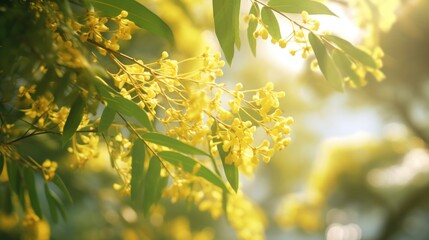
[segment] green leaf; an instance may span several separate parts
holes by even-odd
[[[359,62],[360,62],[365,65],[372,68],[377,68],[377,65],[373,57],[364,51],[356,47],[345,39],[332,35],[324,35],[323,38],[334,43],[340,48],[348,55],[352,58]]]
[[[337,50],[333,50],[332,55],[332,57],[339,70],[340,70],[343,76],[344,77],[348,77],[358,86],[360,86],[359,76],[356,73],[352,68],[352,63],[346,55],[345,53]]]
[[[84,109],[86,104],[85,101],[81,95],[79,95],[71,107],[70,112],[65,123],[62,138],[62,145],[65,146],[66,144],[70,139],[76,131],[82,119],[84,113]]]
[[[253,21],[249,21],[249,23],[247,31],[247,36],[249,44],[249,46],[254,56],[256,56],[256,39],[253,34],[255,32],[258,25],[258,22],[254,20]],[[259,16],[259,8],[257,4],[252,4],[252,6],[250,10],[249,15],[252,14],[257,17]]]
[[[49,208],[50,212],[50,215],[54,223],[57,223],[58,221],[58,213],[57,211],[58,209],[62,217],[65,221],[67,220],[67,216],[66,216],[64,207],[61,201],[55,192],[51,190],[48,183],[47,183],[44,185],[45,189],[45,195],[48,201]]]
[[[52,181],[63,193],[67,200],[71,203],[73,203],[72,197],[71,196],[67,188],[61,178],[56,174],[53,179]]]
[[[2,174],[4,166],[4,159],[3,154],[0,154],[0,174]]]
[[[19,170],[17,164],[14,160],[10,160],[12,161],[6,161],[8,178],[10,187],[15,193],[19,195],[20,191],[21,181]]]
[[[310,32],[308,36],[311,45],[315,54],[320,69],[325,77],[328,81],[335,89],[339,91],[343,91],[344,87],[342,77],[333,60],[326,49],[321,40],[321,39],[312,32]]]
[[[277,19],[271,8],[267,7],[263,7],[261,11],[261,17],[263,22],[268,26],[267,29],[269,33],[273,38],[277,40],[281,39],[281,33]]]
[[[109,107],[105,107],[105,108],[101,116],[99,125],[98,130],[99,133],[101,133],[105,134],[112,123],[115,117],[116,113],[117,112]]]
[[[163,134],[153,132],[151,133],[146,133],[142,135],[141,135],[143,139],[149,142],[166,147],[170,148],[177,151],[187,154],[194,155],[204,155],[209,156],[211,155],[197,148],[182,142],[176,139],[170,137]]]
[[[236,38],[239,37],[239,20],[240,0],[213,0],[213,13],[215,29],[215,32],[226,59],[229,65],[231,65],[234,54],[234,44],[240,40],[236,40]]]
[[[226,218],[228,218],[228,213],[227,209],[228,205],[228,194],[229,194],[227,190],[223,190],[222,199],[222,207]]]
[[[120,14],[122,10],[126,10],[128,14],[127,18],[148,31],[166,39],[172,44],[174,44],[174,37],[172,32],[169,26],[159,17],[144,6],[138,2],[133,0],[90,0],[95,9],[99,11],[103,14],[110,17],[114,17]]]
[[[194,159],[176,152],[164,151],[163,152],[159,152],[158,155],[163,159],[177,167],[181,167],[182,168],[186,171],[190,173],[192,173],[196,165],[200,165],[199,169],[196,175],[201,177],[205,179],[215,185],[223,189],[227,189],[224,183],[221,178],[206,167],[195,160]]]
[[[158,197],[157,195],[160,191],[159,187],[161,187],[160,183],[161,179],[161,164],[160,160],[157,156],[153,156],[150,161],[148,171],[145,179],[144,186],[144,194],[143,209],[144,215],[148,216],[147,215],[151,206],[156,203],[156,201]]]
[[[34,173],[34,172],[31,168],[25,167],[23,171],[24,176],[24,180],[27,188],[30,199],[31,205],[37,215],[41,218],[43,217],[41,208],[37,192],[38,192],[36,186],[36,179]]]
[[[242,0],[234,0],[234,9],[233,20],[235,36],[235,45],[239,51],[240,47],[241,49],[241,43],[239,27],[240,11],[240,1]]]
[[[108,107],[118,112],[127,116],[136,118],[142,125],[142,126],[146,128],[150,131],[153,131],[154,129],[150,120],[145,111],[140,108],[137,104],[130,100],[126,99],[122,96],[115,90],[109,86],[97,79],[94,82],[96,88],[100,94],[103,99],[108,103]]]
[[[56,223],[58,222],[58,215],[57,213],[55,204],[53,199],[52,198],[50,190],[48,186],[48,183],[45,183],[44,186],[46,199],[47,199],[48,206],[49,208],[50,216],[53,222]]]
[[[159,181],[158,188],[157,186],[156,190],[154,194],[155,198],[155,203],[159,202],[162,196],[162,194],[168,183],[168,177],[161,177]]]
[[[138,199],[140,195],[141,197],[142,191],[142,185],[141,185],[143,181],[145,173],[144,169],[145,153],[145,149],[146,147],[143,141],[139,140],[136,140],[133,146],[132,150],[132,154],[131,177],[131,198],[135,203]]]
[[[234,190],[236,192],[237,192],[239,185],[239,174],[238,167],[234,164],[227,164],[225,160],[229,153],[230,152],[225,152],[222,147],[222,144],[218,144],[217,147],[223,166],[226,177],[231,186]],[[217,124],[215,123],[214,122],[212,130],[214,134],[216,133],[217,129]],[[221,140],[217,138],[212,139],[216,142],[221,142]]]
[[[268,3],[269,6],[278,11],[280,11],[286,13],[297,13],[299,14],[303,12],[301,11],[306,11],[310,14],[321,14],[338,16],[334,13],[322,3],[317,1],[311,0],[270,0]]]
[[[64,207],[61,200],[60,199],[55,193],[56,192],[51,191],[51,196],[56,207],[60,212],[61,215],[64,220],[67,221],[67,218]]]

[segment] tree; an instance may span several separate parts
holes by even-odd
[[[166,51],[153,52],[147,50],[146,58],[135,56],[134,51],[126,51],[126,46],[137,32],[147,31],[153,42],[139,43],[156,47],[156,43],[173,49],[180,40],[174,38],[175,33],[163,19],[136,1],[83,1],[7,1],[1,4],[3,10],[1,40],[3,56],[1,60],[1,165],[3,186],[2,204],[5,214],[19,213],[28,237],[41,236],[40,229],[47,229],[45,219],[53,223],[67,218],[65,207],[84,192],[74,185],[76,170],[70,172],[67,168],[80,169],[96,159],[108,160],[117,174],[113,188],[121,193],[125,202],[125,220],[133,218],[135,210],[151,221],[163,211],[157,204],[161,199],[185,200],[216,219],[224,214],[241,239],[263,238],[265,225],[263,216],[256,206],[240,190],[240,174],[253,176],[260,161],[269,162],[273,155],[289,145],[292,119],[280,110],[279,99],[285,96],[284,92],[275,90],[271,82],[255,90],[243,90],[243,84],[238,83],[232,89],[216,80],[223,75],[221,54],[208,49],[183,60],[173,60]],[[256,38],[269,39],[280,48],[289,48],[291,55],[300,54],[304,59],[313,52],[316,60],[311,66],[319,68],[324,77],[332,88],[343,92],[345,87],[358,87],[364,85],[368,76],[380,80],[384,75],[380,72],[382,55],[376,44],[368,44],[373,51],[364,50],[337,36],[319,31],[319,23],[312,15],[337,15],[321,2],[309,0],[293,1],[272,0],[267,3],[256,0],[249,3],[247,17],[247,38],[252,53],[256,56]],[[227,62],[231,67],[236,47],[240,49],[240,11],[246,7],[238,1],[213,0],[213,14],[214,30]],[[293,28],[285,34],[278,22],[287,21]],[[174,7],[188,9],[184,2],[179,1]],[[260,131],[265,137],[262,141],[256,138]],[[69,176],[69,181],[62,181],[62,174]],[[93,180],[95,174],[82,176]]]

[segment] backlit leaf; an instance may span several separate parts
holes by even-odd
[[[235,45],[239,51],[240,47],[241,49],[241,43],[239,27],[240,11],[240,1],[242,0],[234,0],[234,5],[233,20],[235,36]]]
[[[143,211],[146,216],[147,216],[151,206],[156,203],[156,201],[158,198],[158,194],[161,190],[157,188],[162,188],[161,181],[161,165],[160,160],[158,157],[154,156],[150,159],[148,171],[144,182],[144,192]]]
[[[98,128],[98,132],[101,133],[106,133],[108,129],[112,123],[115,117],[116,113],[116,111],[108,107],[104,107],[106,108],[104,109],[100,119],[100,123]]]
[[[352,63],[344,53],[340,51],[336,50],[335,49],[332,53],[332,57],[339,70],[340,70],[344,78],[348,77],[358,86],[360,86],[359,76],[356,73],[352,68]]]
[[[132,150],[132,154],[131,177],[131,198],[133,201],[137,201],[137,200],[142,193],[142,185],[141,185],[143,181],[145,173],[144,171],[145,151],[146,146],[145,145],[142,140],[136,140],[133,146]]]
[[[299,14],[303,12],[301,11],[305,11],[311,14],[321,14],[337,16],[331,10],[322,3],[318,1],[310,0],[270,0],[268,3],[269,6],[279,11],[286,13],[297,13]]]
[[[199,169],[195,175],[203,178],[215,185],[223,189],[227,189],[224,183],[220,177],[214,173],[209,169],[192,158],[176,152],[164,151],[157,154],[164,160],[172,164],[177,167],[180,167],[186,171],[192,174],[196,165],[199,165]]]
[[[315,54],[320,69],[327,80],[335,89],[339,91],[343,91],[344,87],[343,83],[343,79],[333,60],[319,37],[314,34],[315,33],[310,32],[308,36],[311,45]]]
[[[237,192],[239,184],[239,174],[238,167],[234,164],[227,164],[225,160],[229,153],[230,152],[225,152],[222,147],[222,144],[218,144],[217,147],[222,163],[226,177],[232,188]],[[214,122],[212,129],[213,133],[215,134],[217,126],[216,122],[215,124]],[[216,142],[220,142],[221,140],[217,138],[214,138],[213,141]]]
[[[222,199],[222,207],[226,218],[228,218],[228,213],[227,209],[228,205],[228,194],[229,194],[227,190],[223,190]]]
[[[263,7],[261,11],[261,15],[262,21],[266,24],[268,28],[267,29],[269,33],[273,38],[277,40],[281,39],[281,33],[277,19],[275,15],[272,10],[268,7]]]
[[[360,62],[365,65],[372,68],[376,68],[378,66],[373,58],[373,57],[364,51],[356,47],[345,39],[332,35],[324,35],[323,37],[327,40],[332,42],[334,43],[340,48],[348,55],[357,61]]]
[[[97,79],[94,82],[96,88],[100,94],[103,99],[108,103],[108,107],[118,112],[127,116],[136,118],[142,125],[142,126],[146,128],[150,131],[154,130],[151,122],[145,111],[138,106],[137,104],[130,100],[126,99],[122,96],[116,91],[109,86],[105,84]]]
[[[249,21],[249,23],[247,31],[247,36],[249,44],[249,46],[254,56],[256,56],[256,39],[253,34],[255,31],[258,25],[258,22],[254,20],[253,21]],[[250,10],[249,15],[252,14],[256,17],[260,16],[259,15],[259,8],[257,4],[252,4],[252,6]]]
[[[149,142],[154,143],[158,145],[164,146],[183,153],[193,155],[203,155],[210,156],[209,154],[197,148],[182,142],[176,139],[170,137],[163,134],[153,132],[151,133],[144,133],[146,134],[141,135],[143,139]]]
[[[62,137],[62,141],[63,147],[67,143],[76,131],[82,119],[84,113],[84,109],[86,104],[85,101],[81,95],[79,95],[76,99],[71,107],[70,111],[65,124],[63,133]]]
[[[238,27],[239,25],[239,20],[240,0],[213,0],[213,12],[215,31],[217,37],[226,59],[229,65],[231,65],[234,54],[234,45],[236,42],[236,37],[239,37],[239,31]]]
[[[159,17],[140,3],[136,1],[132,0],[90,0],[90,1],[97,11],[101,12],[101,14],[112,17],[114,17],[120,14],[122,10],[126,10],[128,14],[127,18],[148,31],[166,39],[172,44],[174,44],[174,37],[172,32],[168,25]]]

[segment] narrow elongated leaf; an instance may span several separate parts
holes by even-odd
[[[236,46],[239,51],[241,47],[241,43],[239,27],[240,11],[240,1],[242,0],[235,0],[234,3],[234,9],[233,20],[235,36],[235,46]]]
[[[239,20],[240,0],[213,0],[213,13],[215,29],[215,32],[226,59],[229,65],[231,65],[234,54],[234,45],[236,42],[236,37],[239,37],[239,30],[238,28],[239,24]]]
[[[161,158],[177,167],[181,167],[182,168],[186,171],[192,173],[193,170],[196,165],[200,165],[199,169],[196,175],[201,177],[205,179],[215,185],[223,189],[227,189],[224,183],[221,178],[206,167],[202,165],[192,158],[176,152],[164,151],[163,152],[159,152],[158,154]]]
[[[343,85],[343,80],[338,69],[335,64],[324,45],[319,37],[314,34],[315,33],[310,32],[308,36],[309,40],[314,52],[320,68],[323,74],[328,81],[335,89],[339,91],[343,91],[344,86]]]
[[[12,161],[6,161],[8,178],[10,187],[15,193],[19,195],[20,191],[21,180],[17,164],[15,161],[11,160]]]
[[[334,43],[340,48],[348,55],[357,61],[360,62],[365,65],[372,68],[376,68],[377,66],[376,61],[372,58],[373,57],[364,51],[356,47],[352,44],[346,40],[337,36],[331,35],[326,35],[322,37],[326,38],[325,39]]]
[[[138,199],[138,197],[142,195],[143,190],[141,185],[143,181],[145,173],[144,169],[145,153],[145,149],[146,147],[142,140],[137,140],[134,144],[132,150],[132,154],[131,177],[131,199],[136,202]]]
[[[115,117],[116,113],[117,112],[109,107],[105,107],[100,119],[100,123],[98,128],[98,132],[101,133],[105,134],[112,123]]]
[[[237,166],[234,164],[229,164],[225,162],[225,159],[228,154],[227,152],[224,152],[221,146],[222,145],[217,145],[218,149],[222,162],[225,174],[229,183],[230,183],[233,189],[237,192],[239,185],[239,172]]]
[[[58,210],[65,221],[67,220],[67,215],[66,217],[64,206],[59,198],[55,192],[51,190],[48,183],[46,183],[44,187],[45,187],[45,195],[48,201],[49,208],[51,217],[55,224],[56,223],[58,222]]]
[[[162,194],[168,183],[168,177],[161,177],[159,181],[158,187],[157,187],[155,192],[154,195],[155,199],[155,203],[156,203],[161,199],[162,195]]]
[[[56,174],[52,181],[63,193],[67,200],[71,203],[73,202],[72,198],[67,188],[61,178]]]
[[[63,205],[61,200],[60,199],[54,191],[51,191],[51,196],[54,204],[57,210],[59,210],[59,211],[61,215],[65,222],[66,220],[67,222],[67,216],[65,212],[64,205]]]
[[[230,152],[225,152],[222,147],[222,144],[218,144],[217,147],[222,163],[226,177],[232,188],[233,188],[235,192],[237,192],[239,185],[239,174],[238,167],[234,164],[227,164],[225,160],[229,153]],[[212,129],[213,133],[215,134],[217,130],[217,125],[218,124],[214,123]],[[221,140],[215,137],[214,141],[216,142],[220,142]]]
[[[44,186],[45,194],[47,201],[49,209],[50,215],[51,218],[54,223],[57,223],[58,221],[58,215],[56,210],[56,206],[53,199],[52,198],[50,190],[48,186],[48,183],[45,183]]]
[[[222,207],[226,218],[228,218],[228,210],[227,212],[228,204],[228,194],[229,194],[227,190],[223,190],[222,199]]]
[[[255,31],[258,25],[258,22],[254,20],[253,21],[249,21],[249,23],[247,31],[247,36],[249,44],[249,46],[254,56],[256,56],[256,39],[253,34]],[[257,4],[252,4],[252,6],[250,10],[249,15],[252,14],[256,17],[260,16],[259,15],[259,8]]]
[[[94,82],[96,88],[100,94],[103,99],[107,102],[109,108],[114,110],[127,116],[136,118],[142,125],[142,126],[146,128],[150,131],[154,130],[151,122],[145,111],[138,106],[137,104],[130,100],[126,99],[109,86],[96,79]]]
[[[344,78],[345,77],[349,77],[358,87],[360,84],[359,77],[356,73],[352,68],[352,63],[344,53],[340,51],[336,50],[335,49],[332,53],[332,57],[339,70],[340,70]]]
[[[2,154],[0,154],[0,173],[1,175],[4,167],[4,158]]]
[[[197,148],[182,142],[178,140],[162,134],[153,132],[151,133],[146,133],[142,135],[142,138],[147,141],[159,145],[164,146],[183,153],[193,155],[203,155],[210,156],[209,154]]]
[[[66,144],[70,139],[76,131],[82,119],[84,113],[84,109],[86,104],[85,101],[82,96],[79,95],[71,107],[70,112],[65,123],[62,138],[62,145],[65,146]]]
[[[159,17],[140,3],[134,0],[90,0],[91,4],[94,5],[95,9],[100,12],[104,15],[112,17],[116,16],[120,14],[122,10],[126,10],[128,14],[127,18],[148,31],[166,39],[172,44],[174,44],[174,37],[172,32],[168,25]]]
[[[150,207],[154,204],[155,204],[158,197],[157,195],[159,192],[161,178],[161,165],[159,157],[153,156],[150,161],[148,171],[145,179],[144,186],[144,192],[143,211],[146,216],[149,211]]]
[[[42,212],[36,187],[36,179],[33,170],[27,167],[25,167],[23,171],[24,176],[25,184],[27,188],[30,199],[31,205],[37,215],[41,218],[43,217]]]
[[[277,40],[281,39],[281,33],[277,19],[271,8],[267,7],[263,7],[261,11],[261,16],[262,20],[268,27],[267,29],[269,33],[273,38]]]
[[[268,3],[269,6],[279,11],[286,13],[302,13],[300,12],[305,11],[311,14],[321,14],[337,16],[331,10],[322,3],[317,1],[311,0],[270,0]]]

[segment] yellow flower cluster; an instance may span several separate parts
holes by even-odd
[[[28,123],[31,127],[37,129],[34,133],[46,131],[53,133],[57,133],[52,131],[56,128],[58,128],[58,133],[62,133],[68,116],[70,111],[70,108],[64,106],[60,107],[55,103],[52,93],[48,92],[46,94],[39,96],[34,100],[32,95],[35,93],[35,86],[26,87],[20,86],[18,93],[18,102],[24,110],[22,110],[29,119]],[[99,152],[98,148],[99,136],[95,132],[89,119],[90,118],[88,114],[84,114],[82,119],[78,127],[78,131],[85,128],[88,129],[85,133],[81,133],[72,137],[72,146],[68,148],[68,152],[73,154],[74,158],[71,168],[82,168],[88,160],[98,157]],[[51,174],[45,173],[45,180],[51,180],[54,175],[54,169]],[[45,163],[49,165],[46,161]]]
[[[86,133],[79,133],[77,136],[76,134],[72,136],[71,141],[72,142],[71,146],[67,149],[69,153],[73,154],[72,161],[70,165],[71,168],[80,168],[84,167],[88,160],[94,159],[98,158],[99,154],[99,137],[96,133],[92,132]],[[84,118],[79,128],[86,126]],[[91,127],[90,130],[91,132]]]
[[[310,19],[308,12],[304,11],[301,14],[301,22],[296,21],[289,18],[285,16],[287,20],[291,22],[292,29],[290,33],[285,38],[277,39],[271,35],[271,43],[278,44],[280,48],[285,48],[292,42],[294,46],[293,49],[288,50],[293,57],[297,52],[301,52],[302,58],[306,58],[310,52],[311,48],[307,38],[305,36],[305,31],[317,31],[320,26],[320,22],[314,19]],[[258,38],[260,37],[265,40],[270,36],[268,29],[270,26],[265,23],[264,22],[261,16],[256,16],[251,14],[245,17],[245,21],[256,21],[258,24],[256,29],[253,33],[254,38]]]
[[[57,54],[57,63],[62,66],[66,66],[72,68],[81,68],[88,65],[87,61],[79,48],[79,43],[75,40],[73,36],[73,32],[67,30],[69,29],[60,27],[65,25],[71,27],[73,24],[70,22],[66,22],[64,15],[56,2],[50,1],[37,0],[30,2],[30,8],[33,12],[38,20],[44,15],[43,21],[44,19],[46,26],[52,33],[51,37],[52,37],[53,48]]]
[[[64,125],[68,116],[69,112],[69,107],[62,107],[60,108],[55,104],[53,95],[49,92],[43,95],[39,96],[34,100],[32,96],[35,92],[35,85],[31,85],[33,86],[27,87],[23,86],[19,87],[18,94],[18,104],[24,109],[22,110],[29,119],[33,120],[33,124],[37,124],[37,128],[42,129],[46,129],[53,125],[58,127],[59,131],[63,132]]]
[[[50,181],[55,177],[55,173],[58,166],[57,162],[56,162],[48,159],[43,162],[42,167],[43,176],[45,180],[46,181]]]
[[[84,25],[77,22],[73,23],[74,30],[79,34],[82,42],[85,42],[89,40],[95,41],[97,43],[103,43],[106,48],[116,51],[120,50],[119,40],[130,40],[132,37],[132,33],[139,28],[135,23],[125,18],[128,16],[128,12],[123,10],[118,16],[110,18],[104,17],[98,17],[93,9],[89,9],[87,13]],[[105,25],[110,21],[116,24],[117,28],[115,29],[111,29]],[[99,47],[98,50],[104,55],[108,52],[104,49]],[[107,37],[109,34],[110,38]]]
[[[127,138],[120,132],[118,132],[113,139],[108,142],[108,148],[111,160],[114,166],[113,166],[117,172],[120,178],[121,182],[120,184],[115,184],[113,189],[120,191],[124,195],[129,195],[131,188],[130,184],[131,182],[131,153],[132,145],[131,141]]]
[[[244,90],[242,84],[237,84],[234,90],[227,89],[225,84],[216,83],[216,79],[224,74],[221,68],[225,65],[220,53],[214,53],[208,47],[198,56],[180,61],[172,59],[166,51],[156,61],[149,63],[134,59],[118,52],[120,48],[119,40],[129,40],[138,27],[126,18],[129,13],[122,11],[118,16],[110,18],[98,17],[94,10],[89,10],[82,24],[75,21],[64,23],[73,30],[59,35],[59,27],[65,19],[59,12],[57,5],[53,3],[50,8],[52,12],[47,19],[53,37],[54,47],[57,53],[57,64],[67,68],[81,68],[87,66],[86,58],[81,54],[81,44],[92,44],[104,55],[108,56],[117,66],[119,70],[110,74],[117,90],[124,98],[131,100],[147,113],[159,132],[198,148],[206,150],[219,164],[207,164],[206,168],[218,171],[221,160],[228,164],[236,165],[243,173],[252,176],[260,160],[268,162],[276,151],[280,151],[290,143],[290,126],[293,122],[292,118],[283,116],[278,99],[286,96],[284,92],[274,91],[274,84],[268,83],[259,89],[251,90]],[[169,175],[174,180],[163,194],[174,201],[184,199],[195,203],[201,211],[208,211],[214,219],[223,214],[223,190],[201,177],[196,176],[199,164],[191,174],[176,166],[162,160],[162,176]],[[31,128],[41,132],[62,133],[71,108],[57,105],[53,95],[48,91],[35,97],[36,90],[34,86],[19,88],[19,102]],[[121,182],[113,187],[126,195],[130,194],[132,140],[147,130],[139,129],[130,133],[123,129],[134,130],[124,118],[126,125],[110,128],[109,133],[116,131],[113,137],[106,133],[107,143],[113,166],[118,173]],[[227,209],[231,224],[237,230],[240,239],[262,239],[265,226],[264,217],[254,205],[240,193],[230,196]],[[77,132],[71,138],[71,144],[67,151],[73,155],[71,167],[81,169],[89,159],[97,158],[99,153],[99,137],[93,128],[98,122],[85,110]],[[55,176],[57,163],[47,160],[41,166],[45,180],[50,182]],[[166,149],[161,146],[149,143],[147,157],[154,156],[156,152]],[[259,127],[269,139],[257,142],[254,137]],[[88,96],[92,94],[86,91],[83,84],[77,83],[78,79],[75,75],[71,82]],[[44,75],[48,72],[44,65],[39,71]],[[221,159],[220,149],[227,153],[226,158]],[[183,70],[183,65],[195,67],[191,70]],[[207,159],[195,159],[202,165]],[[81,42],[77,41],[71,35],[78,35]],[[39,13],[48,15],[43,7]],[[58,77],[65,72],[59,70]],[[31,219],[30,211],[27,218]]]
[[[383,58],[384,54],[383,50],[379,47],[378,47],[373,50],[372,56],[375,60],[377,67],[375,68],[371,68],[366,66],[353,64],[352,67],[353,69],[356,73],[359,78],[359,82],[357,85],[355,82],[351,81],[347,81],[350,85],[352,87],[358,87],[366,85],[367,83],[366,77],[367,73],[371,73],[377,81],[382,81],[385,77],[384,73],[380,70],[383,66],[383,63],[381,59]]]
[[[211,214],[212,218],[216,219],[223,214],[223,194],[221,189],[208,182],[202,178],[198,177],[193,174],[182,172],[178,172],[172,185],[164,192],[164,196],[170,197],[173,202],[180,200],[186,200],[192,202],[197,205],[200,211],[207,211]],[[266,220],[263,212],[240,192],[228,196],[227,209],[227,218],[237,233],[238,239],[264,239],[264,233],[266,224]]]
[[[186,200],[193,203],[198,207],[200,211],[205,211],[209,212],[212,218],[216,219],[221,216],[223,211],[222,204],[222,190],[200,177],[194,175],[194,174],[185,172],[178,168],[174,173],[173,179],[174,179],[173,183],[164,191],[164,196],[170,198],[173,203],[177,202],[179,200]],[[173,166],[169,165],[171,170]]]
[[[285,96],[284,92],[276,92],[272,83],[268,83],[261,89],[242,91],[242,84],[237,84],[234,91],[227,90],[223,84],[214,83],[217,76],[222,76],[221,68],[224,64],[219,53],[212,53],[208,48],[204,53],[198,57],[182,61],[194,61],[199,68],[194,71],[182,73],[179,68],[180,64],[174,60],[168,59],[168,53],[164,52],[157,62],[146,64],[141,60],[129,65],[122,64],[115,56],[111,56],[118,64],[120,68],[119,72],[112,75],[115,84],[125,98],[135,100],[138,105],[150,112],[150,118],[160,122],[168,135],[195,146],[209,147],[216,155],[216,146],[220,143],[224,151],[229,152],[226,162],[238,166],[246,173],[251,175],[261,157],[267,163],[275,151],[280,151],[289,144],[290,140],[288,136],[290,131],[289,125],[293,123],[292,118],[283,116],[279,106],[279,99]],[[262,127],[271,138],[273,143],[267,140],[258,146],[254,146],[254,134],[257,127]],[[218,126],[216,131],[212,133],[212,128],[214,124]],[[228,103],[230,110],[225,109],[224,101]],[[208,146],[205,138],[210,140]]]

